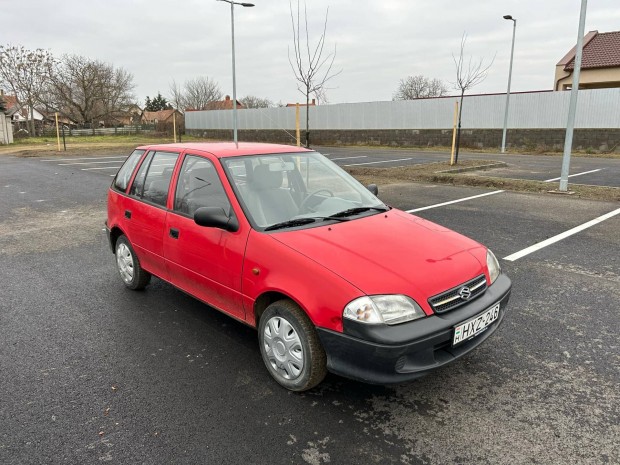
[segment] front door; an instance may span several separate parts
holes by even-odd
[[[215,164],[218,160],[212,160],[198,155],[186,154],[177,181],[173,206],[166,219],[164,242],[164,253],[167,263],[171,283],[211,305],[240,319],[244,319],[245,313],[243,309],[241,294],[241,278],[245,247],[250,227],[243,222],[235,233],[215,228],[198,226],[193,219],[194,212],[201,207],[222,207],[229,215],[234,213]]]

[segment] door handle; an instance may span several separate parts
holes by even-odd
[[[127,219],[131,219],[131,215],[132,215],[131,211],[127,210],[126,209],[124,215]]]
[[[174,228],[170,228],[169,232],[169,236],[174,239],[178,239],[179,237],[179,230]]]

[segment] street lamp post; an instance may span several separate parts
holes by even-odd
[[[218,1],[222,1],[230,4],[231,8],[231,24],[232,46],[232,68],[233,90],[233,137],[235,145],[239,144],[238,143],[237,126],[237,110],[236,87],[235,60],[234,26],[234,5],[239,5],[245,7],[254,7],[255,5],[251,3],[240,2],[236,2],[231,0],[216,0]]]
[[[506,99],[504,121],[502,138],[501,153],[505,153],[506,142],[507,126],[509,106],[510,91],[513,61],[514,49],[516,30],[516,26],[517,20],[510,15],[503,16],[504,19],[513,21],[513,31],[511,51],[510,60],[508,82]]]

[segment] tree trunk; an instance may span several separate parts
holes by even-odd
[[[464,90],[462,90],[460,101],[458,118],[457,135],[456,139],[455,156],[455,164],[459,163],[458,162],[458,158],[460,145],[461,121],[462,110],[463,106]]]
[[[306,148],[310,148],[310,139],[309,118],[309,89],[307,86],[306,99],[306,134],[305,136]]]
[[[35,127],[34,116],[33,105],[31,101],[29,103],[29,120],[30,118],[29,124],[30,134],[31,138],[36,136],[36,131]]]

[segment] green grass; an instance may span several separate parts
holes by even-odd
[[[95,144],[108,143],[113,144],[134,143],[138,144],[142,143],[159,142],[174,142],[173,136],[157,136],[150,134],[133,134],[129,135],[107,135],[69,136],[65,137],[66,144],[87,144],[91,143]],[[15,138],[13,145],[22,149],[29,146],[57,145],[57,138],[49,136],[41,137]],[[194,136],[182,135],[182,141],[197,141],[201,139]],[[61,147],[63,143],[62,135],[60,139]]]

